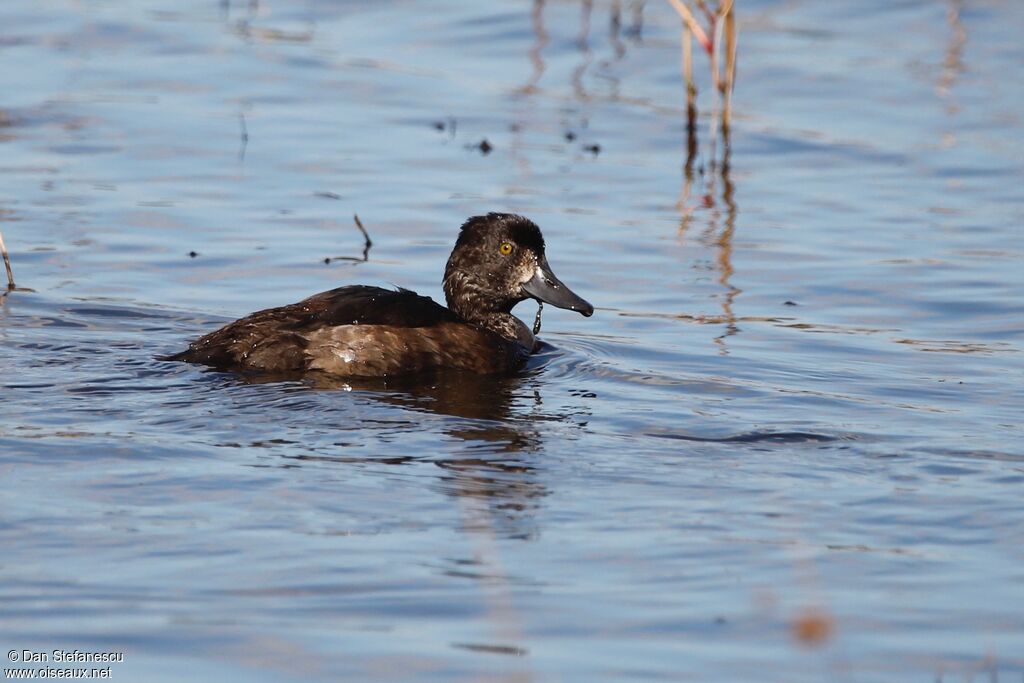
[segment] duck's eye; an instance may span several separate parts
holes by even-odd
[[[501,243],[499,247],[499,251],[501,254],[506,256],[512,253],[513,249],[512,243],[506,241]]]

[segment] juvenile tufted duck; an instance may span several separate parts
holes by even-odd
[[[322,373],[344,377],[385,377],[453,367],[485,374],[511,372],[521,368],[536,346],[532,331],[509,311],[519,302],[531,298],[590,316],[593,306],[575,294],[554,275],[546,259],[543,236],[534,222],[515,214],[491,213],[470,218],[464,223],[446,267],[443,284],[447,308],[406,289],[391,290],[361,285],[346,286],[321,293],[294,304],[256,312],[196,340],[185,351],[164,358],[208,365],[221,370],[269,373]]]

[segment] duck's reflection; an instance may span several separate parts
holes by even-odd
[[[388,390],[363,391],[372,400],[409,409],[459,418],[442,430],[442,434],[461,444],[463,448],[439,445],[439,453],[429,459],[443,471],[438,484],[444,493],[459,500],[465,530],[516,538],[531,538],[537,535],[534,514],[541,500],[550,492],[538,476],[533,457],[541,451],[542,435],[535,425],[542,403],[538,389],[529,378],[481,376],[470,373],[446,373],[426,383],[414,383],[408,380],[390,383]],[[541,420],[560,419],[560,416],[542,415]]]
[[[466,530],[486,530],[507,538],[532,538],[538,534],[533,515],[549,490],[542,480],[536,462],[544,446],[541,426],[554,422],[574,424],[574,411],[552,411],[542,400],[544,387],[535,368],[520,375],[508,377],[480,375],[468,372],[448,371],[424,377],[359,379],[324,376],[301,378],[315,389],[341,391],[354,399],[401,408],[411,430],[417,425],[416,413],[454,418],[423,428],[438,432],[436,452],[399,455],[354,456],[350,453],[330,455],[312,453],[287,456],[294,466],[295,461],[366,462],[400,465],[429,462],[442,470],[437,482],[441,491],[459,500]],[[262,375],[245,378],[247,383],[262,383],[290,378]]]

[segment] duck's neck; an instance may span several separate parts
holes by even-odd
[[[444,291],[447,304],[450,309],[468,322],[493,332],[506,339],[518,342],[529,349],[533,349],[534,341],[532,333],[525,324],[510,313],[511,306],[517,302],[498,302],[492,297],[485,294],[482,288],[469,277],[458,271],[447,273],[444,282]]]

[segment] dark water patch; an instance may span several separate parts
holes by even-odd
[[[451,647],[480,653],[501,655],[517,657],[524,657],[529,655],[529,649],[512,645],[480,643],[452,643]]]
[[[969,460],[989,460],[1003,462],[1024,462],[1024,448],[1006,451],[986,450],[944,449],[938,449],[933,447],[922,449],[924,452],[939,456]]]
[[[645,432],[645,435],[662,439],[670,439],[697,442],[718,443],[754,444],[761,443],[793,444],[812,443],[828,443],[856,438],[846,435],[841,437],[809,432],[789,431],[783,432],[761,431],[751,432],[720,437],[706,437],[686,434],[663,432]]]
[[[792,155],[818,157],[830,164],[835,164],[839,159],[848,163],[869,163],[890,166],[902,166],[909,163],[910,157],[904,154],[860,145],[829,140],[817,140],[801,131],[793,131],[787,135],[779,134],[745,134],[743,137],[746,153],[776,156],[788,156]],[[815,166],[811,161],[810,166]]]
[[[53,152],[60,154],[71,155],[83,155],[108,154],[120,151],[120,147],[98,145],[80,144],[57,145],[51,148]]]
[[[125,306],[112,306],[96,307],[74,306],[65,308],[66,313],[76,314],[87,317],[112,318],[141,319],[157,319],[170,317],[164,314],[153,313]]]

